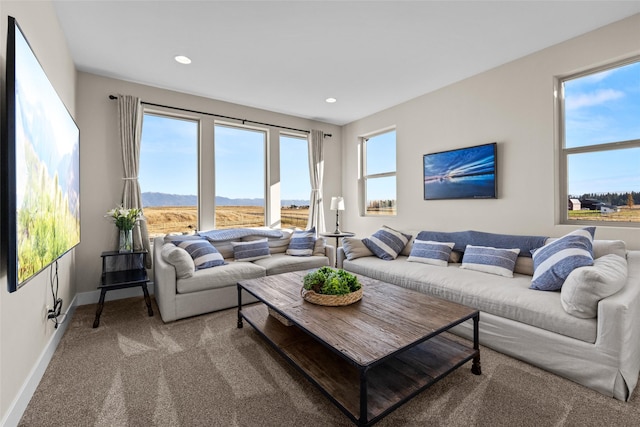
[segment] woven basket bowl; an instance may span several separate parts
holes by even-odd
[[[301,293],[304,300],[314,304],[326,306],[344,306],[349,305],[358,301],[363,297],[363,288],[351,293],[342,295],[331,295],[319,294],[313,291],[302,288]]]

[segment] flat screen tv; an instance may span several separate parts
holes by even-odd
[[[2,162],[2,261],[6,264],[8,291],[13,292],[74,247],[80,243],[79,162],[79,129],[49,80],[15,19],[9,16],[6,63],[6,107],[3,113]]]
[[[496,167],[497,143],[491,143],[458,149],[427,154],[423,155],[424,200],[449,199],[476,199],[497,198],[497,180]]]

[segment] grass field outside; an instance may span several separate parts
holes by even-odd
[[[198,229],[197,206],[171,206],[167,207],[144,207],[144,215],[147,221],[149,237],[152,238],[170,233],[181,233],[192,234]],[[264,208],[257,206],[217,206],[216,211],[216,229],[225,229],[237,227],[255,227],[264,226]],[[282,207],[281,214],[282,228],[294,227],[305,228],[306,226],[309,212],[308,208],[295,209]]]
[[[592,210],[568,210],[568,219],[571,220],[599,221],[622,222],[633,222],[640,223],[640,206],[635,206],[631,208],[626,206],[619,208],[619,212],[607,213],[601,213],[600,211]]]

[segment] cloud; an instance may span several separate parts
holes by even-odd
[[[624,97],[625,93],[621,91],[612,89],[605,89],[590,93],[585,93],[567,98],[565,101],[565,108],[568,110],[574,110],[585,107],[589,107],[601,104]]]

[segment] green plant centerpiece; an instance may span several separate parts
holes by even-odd
[[[305,275],[303,279],[303,287],[301,291],[303,297],[306,301],[321,305],[335,306],[348,305],[360,300],[363,294],[362,286],[355,275],[349,273],[342,269],[336,269],[326,266],[320,268]]]

